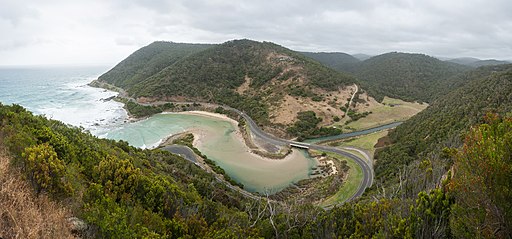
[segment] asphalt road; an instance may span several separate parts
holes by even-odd
[[[227,110],[229,110],[238,114],[244,118],[249,126],[251,131],[253,135],[267,142],[277,145],[289,145],[292,143],[297,145],[301,145],[312,149],[335,153],[351,159],[355,161],[362,169],[363,175],[363,179],[356,193],[346,200],[349,201],[355,198],[362,196],[365,190],[372,185],[374,177],[374,173],[373,168],[365,159],[361,158],[354,154],[342,150],[334,147],[319,145],[312,143],[308,143],[300,142],[289,140],[279,138],[273,135],[267,133],[261,130],[259,126],[245,113],[237,109],[227,106],[223,105],[219,105],[211,103],[200,103],[202,104],[217,107],[219,106]],[[172,102],[175,104],[190,104],[199,103],[201,102]],[[156,103],[150,103],[148,104],[141,104],[144,105],[153,105]],[[131,100],[135,100],[134,99],[126,97]],[[166,102],[160,102],[162,104]]]
[[[189,148],[185,146],[179,145],[170,145],[168,146],[162,147],[161,150],[169,151],[170,152],[179,155],[192,162],[193,163],[198,163],[194,152]]]
[[[366,160],[359,157],[353,154],[334,147],[324,146],[323,145],[311,144],[289,140],[279,138],[275,136],[262,131],[259,127],[248,115],[241,111],[227,106],[221,106],[226,109],[237,113],[245,119],[255,137],[258,137],[268,142],[278,145],[287,145],[291,144],[301,145],[312,149],[335,153],[351,159],[355,161],[362,169],[363,175],[363,179],[361,183],[358,188],[357,192],[348,199],[346,200],[348,201],[361,196],[367,188],[371,186],[373,182],[374,174],[372,166]]]

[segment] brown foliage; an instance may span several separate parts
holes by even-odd
[[[34,192],[32,188],[23,178],[21,172],[9,164],[10,160],[4,149],[0,148],[0,238],[6,239],[11,238],[74,238],[66,219],[70,213],[62,206],[50,200],[47,196],[42,194],[38,195]]]

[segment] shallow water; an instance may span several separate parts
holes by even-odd
[[[308,158],[303,151],[294,151],[293,155],[285,160],[265,160],[248,152],[243,142],[235,137],[235,128],[230,121],[206,116],[178,114],[159,114],[144,120],[132,123],[126,123],[127,115],[121,103],[101,100],[118,94],[107,90],[86,86],[87,84],[106,71],[107,67],[86,67],[68,68],[0,68],[0,103],[5,104],[20,104],[36,114],[41,114],[53,119],[59,120],[71,125],[83,127],[96,136],[128,141],[133,146],[144,148],[151,148],[157,146],[162,139],[172,134],[179,133],[187,130],[200,128],[203,133],[202,144],[198,145],[199,150],[220,165],[235,180],[242,183],[248,191],[263,192],[267,189],[273,192],[277,191],[301,179],[308,178],[312,167],[316,164],[315,160]]]
[[[222,119],[208,116],[181,114],[158,114],[147,119],[122,126],[107,133],[105,137],[113,139],[122,139],[135,146],[152,148],[158,145],[163,137],[181,132],[200,129],[201,135],[197,148],[204,154],[223,168],[230,177],[243,184],[246,190],[254,192],[263,192],[267,190],[271,193],[278,191],[299,180],[309,178],[312,167],[316,166],[316,161],[307,156],[305,152],[296,150],[284,160],[269,160],[250,153],[244,143],[236,135],[236,129],[232,122]]]

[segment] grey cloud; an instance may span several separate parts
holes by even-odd
[[[341,51],[351,53],[360,53],[377,54],[392,51],[419,52],[432,55],[454,57],[461,56],[512,59],[512,50],[509,45],[512,40],[512,2],[505,0],[431,0],[427,1],[395,0],[386,1],[376,0],[328,0],[324,1],[302,0],[263,1],[193,0],[114,0],[110,1],[90,0],[91,4],[102,7],[97,15],[93,14],[90,19],[75,22],[78,28],[89,29],[81,34],[91,34],[88,40],[102,44],[111,44],[120,51],[130,51],[156,40],[164,40],[186,42],[208,42],[217,43],[236,38],[248,38],[258,40],[272,41],[296,50],[321,51]],[[30,19],[34,13],[30,7],[25,7],[12,0],[12,10],[0,9],[0,31],[17,33],[23,28],[22,35],[12,37],[11,41],[0,40],[0,45],[7,49],[17,47],[13,42],[17,42],[31,32],[37,37],[45,39],[53,37],[54,26],[45,26],[43,18],[40,25],[29,25],[23,19]],[[47,12],[54,8],[64,13],[66,9],[57,9],[64,2],[60,0],[41,1],[29,0],[24,5],[37,9],[44,5]],[[5,22],[15,22],[20,27],[7,29]],[[91,46],[90,52],[96,48],[102,49],[106,46]],[[80,36],[69,36],[80,43]],[[87,7],[86,1],[77,1]],[[75,4],[69,1],[65,4]]]

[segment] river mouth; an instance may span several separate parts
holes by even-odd
[[[251,153],[242,138],[235,121],[222,116],[204,112],[186,112],[184,113],[165,113],[155,115],[147,119],[124,125],[109,131],[102,136],[110,139],[123,140],[136,147],[145,148],[153,148],[159,145],[162,140],[171,135],[186,132],[192,132],[195,136],[194,146],[225,170],[230,177],[244,185],[244,189],[250,192],[268,193],[272,194],[278,192],[292,184],[304,179],[310,178],[312,169],[318,163],[303,150],[294,149],[292,153],[283,159],[276,160],[264,158],[258,155]]]

